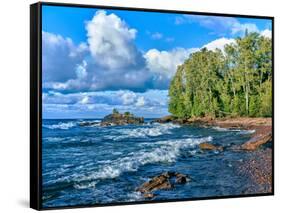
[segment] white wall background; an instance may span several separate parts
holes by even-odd
[[[29,4],[36,1],[26,0],[11,0],[7,1],[1,1],[0,12],[0,212],[30,212],[34,210],[28,209],[29,203],[29,93]],[[70,210],[64,210],[64,212],[112,212],[121,211],[125,213],[154,211],[161,212],[214,212],[218,213],[223,212],[234,213],[243,212],[275,212],[281,202],[280,175],[280,150],[281,136],[279,123],[281,114],[279,110],[281,106],[279,91],[281,93],[280,40],[281,36],[280,29],[280,21],[281,17],[279,1],[275,0],[233,0],[231,1],[221,0],[109,0],[105,1],[101,0],[64,0],[63,2],[81,3],[90,4],[102,4],[119,6],[166,9],[211,12],[245,14],[275,16],[275,134],[275,189],[276,195],[267,197],[214,200],[141,205],[76,209]],[[55,0],[61,2],[61,0]]]

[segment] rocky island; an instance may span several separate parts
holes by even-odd
[[[144,118],[142,117],[138,117],[133,114],[129,112],[120,113],[117,109],[113,109],[112,113],[108,115],[107,115],[102,119],[100,123],[96,122],[86,121],[79,123],[79,126],[93,126],[97,125],[104,126],[126,125],[132,124],[136,125],[145,123],[144,122]]]
[[[133,116],[135,115],[129,112],[126,112],[123,114],[119,112],[115,109],[114,108],[112,114],[110,114],[104,117],[102,120],[100,125],[103,126],[120,125],[137,124],[142,124],[144,123],[144,119],[143,117],[139,117]]]

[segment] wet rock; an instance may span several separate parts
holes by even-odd
[[[153,178],[149,181],[144,183],[141,187],[139,187],[137,191],[139,191],[143,193],[150,192],[154,190],[165,189],[170,189],[172,186],[169,181],[169,177],[168,173],[164,173],[162,174],[157,176]]]
[[[137,190],[138,191],[142,193],[145,198],[151,198],[155,196],[155,195],[151,193],[152,191],[161,190],[168,190],[173,188],[174,184],[184,184],[190,181],[191,179],[186,175],[180,173],[172,172],[166,172],[154,177],[150,180],[141,185]]]
[[[150,199],[155,197],[156,196],[152,193],[145,193],[144,192],[143,197],[146,198]]]
[[[181,184],[185,184],[186,182],[190,181],[190,178],[189,178],[185,175],[184,174],[176,173],[176,178],[175,183]]]
[[[152,122],[162,123],[166,123],[171,122],[175,120],[175,117],[171,115],[166,115],[168,116],[165,116],[161,118],[156,119]]]
[[[84,127],[85,126],[95,126],[99,124],[99,122],[95,122],[85,121],[84,122],[80,122],[79,125],[80,126]]]
[[[206,143],[203,143],[199,144],[199,148],[202,150],[214,150],[223,151],[223,147],[222,146],[218,146],[208,143],[204,142]]]
[[[254,137],[248,141],[246,143],[242,144],[241,149],[251,151],[258,149],[261,145],[265,144],[272,141],[272,135],[273,134],[270,133],[266,134],[258,135]]]

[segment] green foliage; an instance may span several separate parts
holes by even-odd
[[[124,111],[124,116],[127,117],[132,117],[134,115],[127,111],[125,113]]]
[[[262,116],[272,116],[272,54],[271,39],[262,36],[256,33],[246,33],[243,38],[237,38],[235,42],[225,46],[223,52],[219,50],[211,51],[204,48],[199,51],[192,54],[183,64],[179,66],[176,73],[171,82],[169,90],[169,112],[178,117],[195,117],[208,116],[213,117],[236,116],[251,116],[255,117]]]
[[[119,114],[119,111],[118,110],[114,108],[112,112],[112,114]]]

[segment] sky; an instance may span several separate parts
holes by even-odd
[[[51,6],[43,5],[42,10],[42,81],[43,119],[56,118],[101,118],[110,113],[114,107],[121,112],[129,111],[138,116],[153,118],[168,115],[168,92],[169,84],[175,73],[177,66],[183,63],[188,58],[190,54],[199,50],[204,47],[210,50],[222,49],[225,44],[233,43],[237,37],[243,37],[246,29],[250,32],[257,32],[266,37],[271,37],[271,20],[246,18],[209,16],[133,11],[111,10],[58,6]]]

